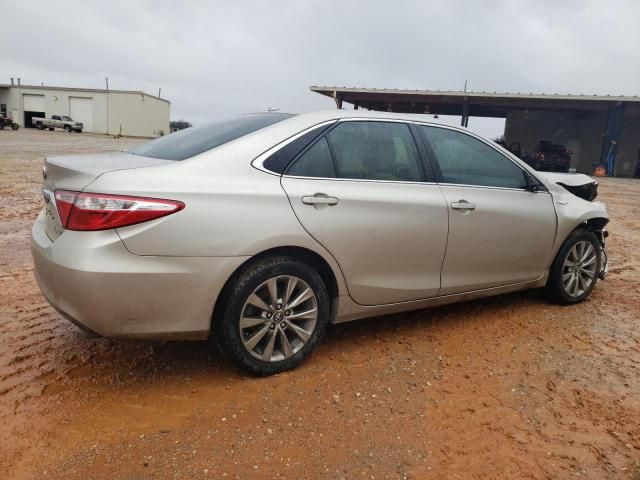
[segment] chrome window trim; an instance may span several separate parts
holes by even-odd
[[[268,174],[285,178],[326,180],[389,183],[418,184],[465,187],[527,192],[525,188],[515,188],[468,184],[460,184],[441,182],[422,182],[387,180],[361,179],[299,176],[280,174],[264,167],[264,161],[274,153],[314,129],[336,123],[359,121],[397,123],[410,124],[452,130],[472,137],[493,149],[500,155],[527,173],[531,174],[540,184],[547,186],[530,169],[524,168],[519,159],[517,161],[507,155],[490,142],[475,133],[452,126],[411,119],[397,119],[362,117],[350,117],[348,118],[337,118],[325,121],[307,128],[301,131],[267,150],[255,158],[251,163],[253,167]],[[547,191],[535,193],[550,193]]]
[[[443,187],[454,187],[475,188],[497,190],[503,190],[508,191],[521,192],[541,194],[550,194],[550,191],[544,191],[530,192],[525,188],[519,188],[503,187],[491,186],[468,184],[464,184],[448,183],[442,182],[437,184]]]
[[[532,193],[527,190],[515,188],[478,185],[466,184],[441,183],[424,181],[422,182],[389,180],[361,179],[326,177],[312,177],[288,175],[283,174],[281,178],[308,180],[336,181],[349,182],[385,183],[427,185],[434,185],[444,187],[458,187],[482,189],[509,191],[525,193]],[[539,191],[534,194],[546,194],[550,195],[550,192],[546,191]]]
[[[296,179],[313,180],[335,181],[352,182],[384,183],[405,184],[428,185],[439,185],[435,182],[419,181],[386,180],[367,179],[347,178],[325,177],[316,177],[298,176],[282,174],[282,178]]]

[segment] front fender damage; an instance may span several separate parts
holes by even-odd
[[[594,233],[600,242],[601,250],[601,261],[600,278],[604,278],[608,271],[608,258],[606,246],[606,239],[608,235],[606,228],[609,218],[606,207],[603,202],[593,200],[597,192],[597,181],[587,175],[579,174],[566,174],[539,172],[553,198],[558,221],[558,228],[550,265],[559,250],[571,233],[580,228],[588,229]]]

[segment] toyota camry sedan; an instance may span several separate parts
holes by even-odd
[[[263,376],[299,366],[319,343],[329,324],[534,288],[544,288],[553,301],[571,305],[586,299],[607,270],[605,240],[608,217],[605,205],[595,200],[597,183],[583,174],[539,173],[502,148],[463,129],[427,123],[423,116],[338,110],[294,115],[275,113],[250,114],[183,130],[124,152],[45,158],[43,192],[44,206],[31,231],[36,280],[48,301],[67,319],[102,336],[201,339],[212,336],[225,353],[246,370]]]

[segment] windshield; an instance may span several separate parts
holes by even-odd
[[[154,158],[179,161],[187,159],[258,130],[286,119],[294,115],[279,113],[258,113],[256,114],[248,114],[233,118],[209,123],[185,129],[157,139],[132,149],[128,153]]]

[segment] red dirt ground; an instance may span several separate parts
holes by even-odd
[[[640,181],[604,179],[600,191],[610,210],[610,276],[597,286],[589,300],[572,308],[551,305],[536,291],[333,326],[318,351],[297,371],[261,379],[247,377],[215,353],[210,342],[137,342],[90,338],[59,316],[43,299],[34,281],[28,240],[30,227],[40,207],[41,160],[45,154],[94,152],[126,148],[141,140],[22,130],[0,132],[0,461],[0,478],[128,479],[203,478],[421,478],[428,479],[509,478],[547,479],[568,478],[640,478]]]

